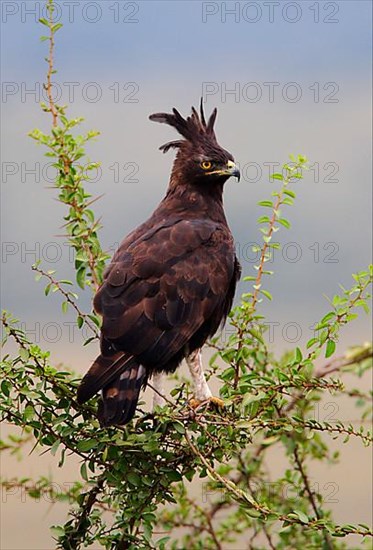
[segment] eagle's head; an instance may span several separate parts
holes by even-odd
[[[192,106],[192,115],[184,119],[174,107],[172,114],[160,113],[150,115],[150,120],[167,124],[174,127],[185,139],[168,142],[159,148],[165,153],[173,147],[178,150],[171,176],[171,186],[183,183],[200,185],[223,184],[229,177],[234,176],[239,179],[240,173],[232,155],[218,144],[214,130],[214,125],[218,109],[214,109],[207,123],[204,116],[203,105],[201,99],[200,114]]]

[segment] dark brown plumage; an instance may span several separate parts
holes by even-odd
[[[185,357],[203,345],[208,337],[213,335],[229,313],[241,268],[235,256],[233,239],[224,214],[222,196],[224,183],[231,176],[240,177],[231,155],[218,145],[214,130],[216,108],[206,123],[201,102],[200,116],[193,107],[191,116],[184,119],[175,108],[172,114],[161,113],[150,116],[150,120],[167,124],[175,128],[184,139],[168,142],[160,148],[163,152],[176,147],[177,154],[173,167],[167,194],[149,219],[126,237],[119,247],[105,273],[104,280],[94,299],[94,310],[103,317],[100,354],[84,377],[78,390],[78,400],[82,404],[102,388],[102,397],[98,414],[101,425],[124,424],[131,420],[135,412],[140,390],[153,372],[173,372]]]

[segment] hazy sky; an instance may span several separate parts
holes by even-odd
[[[101,162],[102,170],[88,188],[93,195],[105,194],[95,207],[104,224],[101,234],[104,247],[112,249],[128,232],[150,214],[165,192],[174,154],[161,155],[157,147],[176,136],[171,128],[150,123],[147,115],[176,107],[185,115],[203,94],[207,112],[218,106],[216,129],[219,142],[232,153],[242,169],[242,182],[227,181],[224,204],[245,274],[252,274],[255,260],[250,243],[261,242],[256,220],[264,212],[255,203],[269,197],[275,185],[267,180],[270,167],[286,161],[289,153],[305,153],[313,165],[303,181],[293,187],[297,192],[296,206],[289,209],[290,230],[281,229],[276,235],[284,246],[271,265],[276,274],[263,285],[273,293],[275,301],[262,307],[272,325],[272,347],[280,351],[311,338],[311,325],[329,309],[324,296],[338,292],[338,284],[351,285],[351,273],[366,267],[371,255],[371,46],[371,3],[367,1],[317,2],[313,1],[283,2],[112,2],[59,1],[58,14],[65,26],[57,33],[55,90],[69,106],[70,116],[85,116],[84,129],[99,128],[101,136],[89,149],[90,158]],[[47,130],[51,120],[39,108],[46,68],[44,58],[48,46],[38,40],[43,30],[36,20],[43,15],[44,2],[2,1],[2,305],[23,321],[31,337],[37,339],[43,348],[50,349],[54,358],[84,372],[97,351],[95,345],[82,349],[80,336],[71,333],[72,316],[61,315],[58,295],[44,297],[42,283],[35,284],[30,265],[41,257],[44,269],[57,269],[57,278],[74,277],[73,265],[60,234],[65,208],[56,202],[56,192],[50,188],[54,176],[42,151],[26,134],[35,126]],[[364,315],[342,334],[339,353],[348,345],[371,338],[371,327]],[[84,308],[90,307],[91,295],[80,293],[79,301]],[[239,290],[245,292],[247,283],[241,283]]]

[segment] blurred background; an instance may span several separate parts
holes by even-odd
[[[339,292],[339,282],[346,287],[352,284],[351,274],[367,266],[371,255],[371,3],[366,1],[314,2],[263,2],[57,1],[56,17],[64,26],[57,32],[55,90],[56,102],[69,105],[68,116],[84,116],[83,129],[98,129],[102,135],[89,146],[89,158],[102,164],[87,187],[90,193],[104,196],[95,205],[95,211],[102,220],[101,240],[104,248],[113,252],[123,237],[151,213],[165,193],[174,153],[162,155],[157,147],[176,136],[171,128],[150,123],[147,115],[177,107],[185,116],[203,95],[206,113],[218,107],[216,131],[220,144],[231,152],[241,167],[242,182],[228,181],[225,188],[225,207],[245,276],[251,274],[258,258],[250,248],[261,240],[256,221],[263,212],[255,203],[268,197],[277,184],[269,181],[269,172],[278,171],[290,153],[307,155],[311,166],[303,181],[291,187],[297,192],[296,205],[287,211],[292,227],[275,233],[282,245],[270,267],[276,274],[264,283],[275,299],[260,306],[271,327],[271,345],[277,354],[306,342],[312,335],[314,323],[329,309],[325,297]],[[83,374],[96,354],[95,344],[82,349],[82,337],[73,324],[73,316],[60,314],[59,295],[44,296],[42,284],[34,281],[31,265],[40,258],[44,269],[56,269],[58,278],[74,278],[73,260],[62,234],[64,210],[52,188],[55,170],[27,134],[35,126],[48,132],[51,116],[41,112],[39,104],[44,98],[47,45],[38,39],[45,32],[38,19],[46,16],[44,1],[2,1],[2,307],[14,313],[30,337],[50,351],[55,364],[62,363]],[[54,546],[47,526],[64,521],[66,506],[44,502],[35,503],[22,494],[2,494],[2,546],[3,550],[46,549]],[[343,462],[329,472],[314,470],[316,483],[334,483],[338,490],[333,505],[336,521],[370,521],[370,482],[369,455],[358,445],[350,447]],[[2,476],[51,474],[58,484],[75,480],[75,466],[60,471],[50,457],[34,454],[21,463],[3,458]],[[342,353],[351,345],[371,339],[371,324],[364,313],[342,333],[337,352]],[[90,309],[91,293],[78,291],[81,309]],[[353,419],[354,410],[346,409],[338,403],[338,418]],[[247,290],[247,283],[241,283],[237,295]],[[351,463],[360,467],[350,474]]]

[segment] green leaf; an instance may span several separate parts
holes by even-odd
[[[88,481],[87,467],[86,462],[83,462],[80,468],[80,473],[83,480]]]
[[[85,214],[89,220],[90,222],[94,223],[95,219],[94,213],[93,211],[89,209],[85,209]]]
[[[266,290],[262,290],[261,288],[260,292],[267,298],[272,301],[273,298],[270,292]]]
[[[248,328],[248,332],[257,340],[263,344],[264,344],[264,341],[262,336],[259,331],[253,328]]]
[[[1,383],[1,390],[3,394],[7,397],[9,397],[10,394],[11,384],[9,381],[5,380],[4,379]]]
[[[282,204],[283,204],[287,205],[292,206],[294,203],[293,199],[289,197],[287,199],[286,197],[282,200]]]
[[[291,226],[290,222],[287,219],[283,218],[278,218],[277,221],[279,223],[285,227],[285,228],[289,229]]]
[[[274,173],[270,175],[271,179],[283,181],[284,180],[284,176],[280,173]]]
[[[294,514],[299,518],[302,523],[309,523],[309,519],[307,515],[302,511],[298,510],[294,510]]]
[[[245,512],[248,516],[255,518],[257,518],[261,516],[262,515],[260,511],[255,509],[256,508],[251,508],[253,509],[246,509]]]
[[[87,267],[83,266],[79,268],[76,273],[76,277],[78,285],[83,289],[85,288],[85,282],[86,268]]]
[[[257,219],[257,223],[261,224],[262,223],[270,223],[270,218],[267,216],[262,216]]]
[[[137,473],[133,472],[128,472],[127,477],[128,482],[136,487],[139,487],[141,484],[141,479],[139,475]]]
[[[100,328],[101,324],[101,320],[97,316],[92,314],[88,314],[88,318],[92,320],[97,327]]]
[[[298,346],[295,351],[295,360],[298,364],[299,363],[302,361],[303,357],[302,352]]]
[[[63,527],[57,526],[53,526],[49,528],[53,536],[54,535],[56,537],[61,537],[65,535],[65,531]]]
[[[169,541],[171,537],[170,536],[167,536],[163,537],[156,542],[156,547],[159,547],[160,549],[161,550],[165,550],[165,544]]]
[[[311,348],[311,347],[317,343],[318,343],[318,338],[314,337],[312,338],[308,341],[306,345],[307,349]]]
[[[60,446],[61,442],[58,438],[53,444],[50,450],[50,454],[51,452],[52,456],[56,456],[55,455],[57,451],[59,446]]]
[[[172,471],[167,472],[167,478],[171,481],[175,482],[180,481],[182,480],[182,476],[178,471],[174,470]]]
[[[354,307],[362,307],[366,313],[369,313],[369,307],[364,299],[360,299],[356,301],[354,305],[356,306]]]
[[[151,524],[147,523],[144,523],[143,526],[143,533],[144,537],[147,542],[150,542],[152,535],[152,528]]]
[[[92,439],[83,440],[78,442],[77,447],[78,450],[82,452],[86,452],[91,450],[97,446],[97,441],[98,440],[90,438]]]
[[[23,413],[23,418],[26,422],[32,420],[34,416],[35,413],[34,408],[32,405],[27,405]]]
[[[336,317],[336,313],[334,312],[329,312],[321,319],[320,324],[322,325],[326,323],[332,319],[334,319]]]
[[[183,434],[185,433],[185,429],[184,425],[178,422],[174,422],[173,425],[175,429],[178,433]]]
[[[327,358],[329,358],[334,352],[336,348],[336,343],[332,340],[328,340],[326,347],[325,356]]]
[[[268,207],[273,208],[273,204],[272,202],[267,200],[262,200],[264,201],[259,201],[257,204],[260,206]]]
[[[30,356],[30,355],[29,351],[25,348],[24,347],[20,347],[19,350],[19,354],[23,362],[27,362]]]
[[[52,26],[52,30],[54,34],[55,33],[64,25],[61,23],[56,23],[56,24]]]

